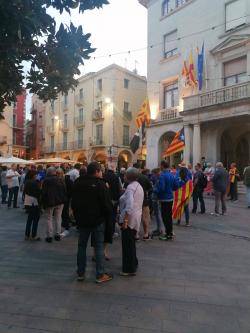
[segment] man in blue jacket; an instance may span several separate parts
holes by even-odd
[[[165,160],[161,162],[161,169],[162,171],[160,175],[159,181],[156,187],[155,191],[158,197],[158,199],[161,205],[161,209],[162,219],[165,227],[166,233],[165,235],[160,237],[160,240],[173,240],[173,225],[172,216],[173,196],[173,192],[178,189],[179,185],[177,178],[170,172],[169,163]]]

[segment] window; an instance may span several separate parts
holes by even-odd
[[[51,151],[54,151],[54,136],[51,136],[50,139],[50,147]]]
[[[161,7],[162,12],[162,16],[164,16],[171,12],[177,8],[181,7],[182,6],[191,0],[163,0],[162,5],[162,9]]]
[[[79,122],[81,122],[85,119],[84,118],[83,108],[80,108],[79,111]]]
[[[102,91],[102,79],[98,79],[97,82],[97,89],[100,91]]]
[[[83,142],[83,129],[78,129],[78,141],[77,142],[78,148],[82,148]]]
[[[127,89],[129,88],[129,80],[128,79],[124,79],[124,88]]]
[[[129,126],[124,125],[123,128],[123,145],[125,146],[129,146]]]
[[[247,58],[246,56],[244,57],[238,58],[228,62],[224,63],[224,85],[227,86],[236,84],[247,81],[248,78],[247,73]]]
[[[64,114],[64,120],[63,127],[66,128],[68,127],[68,115],[66,114]]]
[[[52,117],[51,122],[51,130],[54,131],[54,119]]]
[[[16,127],[16,116],[17,115],[13,114],[13,127]]]
[[[68,93],[66,94],[64,94],[64,105],[67,106],[68,104]]]
[[[162,3],[162,16],[164,16],[168,14],[169,10],[170,0],[164,0]]]
[[[98,101],[97,104],[97,109],[100,111],[102,111],[102,101]]]
[[[104,125],[100,124],[96,126],[96,143],[98,144],[102,144],[103,132],[103,126]]]
[[[79,92],[79,97],[81,101],[83,98],[83,88],[81,88]]]
[[[129,112],[129,103],[128,102],[124,102],[124,112]]]
[[[164,87],[164,108],[166,109],[178,106],[179,104],[178,87],[178,83],[176,82],[171,84],[170,84]]]
[[[177,30],[176,30],[164,35],[164,58],[168,58],[173,56],[177,54],[178,51],[177,46]]]
[[[55,101],[53,100],[51,100],[51,110],[54,114],[55,105]]]
[[[17,137],[16,132],[13,132],[13,144],[16,145],[17,139]]]
[[[67,148],[67,143],[68,137],[67,132],[64,132],[63,135],[63,150],[66,150]]]
[[[235,0],[230,2],[225,5],[225,31],[229,31],[237,27],[245,24],[246,22],[246,8],[245,4],[246,4],[245,0]]]

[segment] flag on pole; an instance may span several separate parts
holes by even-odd
[[[183,150],[185,146],[185,141],[184,128],[181,129],[181,130],[177,132],[173,140],[169,146],[168,146],[167,150],[163,153],[163,157],[166,157],[174,154]]]
[[[197,82],[195,70],[194,64],[192,51],[190,52],[189,61],[189,76],[191,85],[195,87],[196,85],[197,87]]]
[[[182,71],[182,76],[184,80],[184,86],[189,86],[190,84],[189,74],[188,65],[186,60],[185,59],[183,64]]]
[[[149,101],[147,98],[142,105],[138,114],[136,118],[136,124],[137,128],[140,128],[142,125],[144,121],[148,126],[150,123],[150,108]]]
[[[200,91],[202,90],[203,84],[203,78],[204,62],[204,41],[203,43],[201,53],[198,54],[198,86]]]
[[[191,180],[189,180],[180,188],[174,192],[174,200],[173,204],[172,215],[173,219],[181,219],[181,217],[184,211],[184,206],[188,204],[192,195],[193,189],[193,181]]]
[[[136,132],[132,139],[130,143],[130,147],[131,151],[135,154],[135,152],[139,149],[140,143],[140,136],[139,132],[140,131]]]

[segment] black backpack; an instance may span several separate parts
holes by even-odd
[[[206,188],[208,183],[207,176],[203,173],[202,173],[199,180],[199,186],[203,189],[205,189]]]

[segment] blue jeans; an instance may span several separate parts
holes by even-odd
[[[7,196],[8,192],[8,185],[3,185],[1,186],[2,198],[2,203],[6,203]]]
[[[14,197],[13,206],[14,208],[17,207],[17,203],[18,195],[19,188],[20,187],[17,186],[9,188],[8,206],[9,207],[11,207],[12,198]]]
[[[78,271],[77,269],[78,274],[85,274],[86,266],[86,250],[89,238],[92,233],[95,240],[94,247],[95,247],[96,261],[96,277],[98,278],[104,274],[104,224],[101,224],[94,228],[79,228],[79,235],[78,246],[77,261]]]

